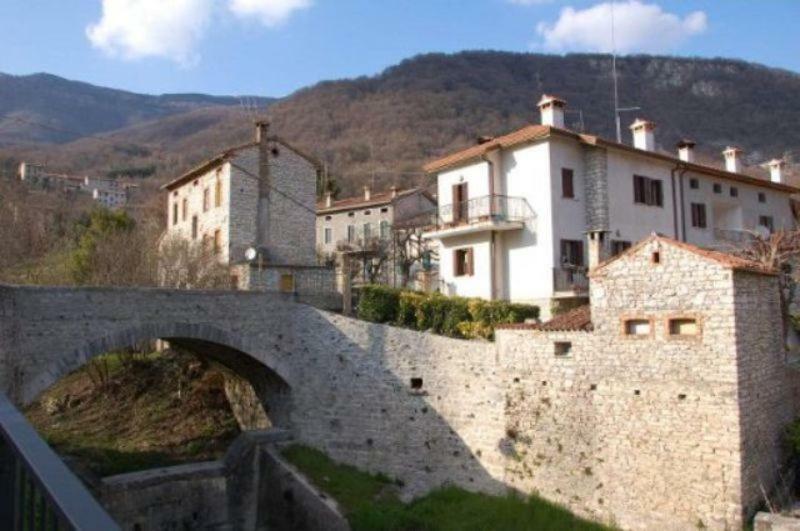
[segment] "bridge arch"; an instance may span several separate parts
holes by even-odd
[[[290,367],[272,352],[263,348],[245,335],[236,334],[208,323],[153,322],[140,324],[81,341],[77,346],[65,345],[64,353],[35,373],[26,375],[26,383],[21,392],[21,403],[27,404],[34,400],[39,394],[67,375],[83,366],[99,355],[157,339],[168,341],[171,346],[191,353],[204,360],[214,362],[250,384],[252,390],[242,396],[240,387],[232,391],[240,394],[238,398],[246,400],[248,394],[254,393],[258,403],[239,404],[239,407],[259,407],[272,425],[289,428],[291,401],[290,394],[294,378]],[[239,418],[241,414],[251,418],[258,417],[260,413],[235,411],[244,430],[249,426]],[[232,403],[235,410],[238,404]]]

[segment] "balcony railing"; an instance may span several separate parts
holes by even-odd
[[[586,268],[581,266],[576,266],[566,265],[558,268],[554,268],[554,292],[573,292],[578,293],[587,291],[589,286],[589,282]]]
[[[0,392],[0,529],[28,530],[65,529],[84,531],[104,530],[116,531],[120,529],[79,480],[66,466],[8,399]]]
[[[487,221],[521,222],[532,217],[533,213],[527,201],[523,198],[495,194],[473,198],[466,201],[440,206],[433,214],[432,225],[438,228],[442,228]]]
[[[748,243],[754,238],[752,233],[742,229],[732,229],[714,228],[713,234],[715,239],[724,242],[736,244],[744,244]]]

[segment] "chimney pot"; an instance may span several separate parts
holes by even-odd
[[[784,183],[784,179],[783,170],[786,162],[782,159],[773,159],[767,163],[770,173],[770,177],[772,182],[779,183]]]
[[[537,105],[540,111],[542,125],[550,126],[560,128],[565,128],[564,115],[564,110],[566,106],[566,101],[557,97],[551,95],[543,94]]]
[[[364,195],[364,199],[365,201],[369,201],[371,198],[371,191],[369,186],[365,186],[363,187]]]
[[[684,139],[677,144],[678,156],[680,160],[685,162],[694,163],[695,161],[695,154],[694,149],[696,144],[692,140]]]
[[[735,146],[728,146],[723,152],[726,170],[733,173],[740,173],[742,169],[742,163],[741,158],[743,150]]]
[[[391,192],[391,196],[392,198],[396,198],[398,194],[398,187],[396,186],[391,186],[390,190]]]
[[[256,142],[260,144],[266,141],[268,136],[270,122],[264,118],[263,120],[258,120],[255,122],[256,130]]]
[[[630,126],[633,136],[633,144],[635,148],[648,151],[655,151],[655,145],[654,130],[656,126],[654,122],[638,118]]]
[[[333,200],[333,196],[332,192],[328,191],[325,195],[325,204],[328,208],[332,206]]]

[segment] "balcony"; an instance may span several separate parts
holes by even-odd
[[[554,279],[554,288],[555,296],[567,297],[579,295],[584,295],[588,293],[589,281],[586,268],[581,266],[564,265],[553,269]]]
[[[519,230],[523,228],[526,220],[533,218],[534,214],[526,200],[520,197],[511,197],[503,195],[487,195],[458,203],[440,206],[432,215],[423,237],[430,238],[443,238],[485,231]]]
[[[724,244],[730,245],[741,246],[749,243],[753,238],[753,234],[752,232],[741,229],[714,228],[713,234],[714,239]]]

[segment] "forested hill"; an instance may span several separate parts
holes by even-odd
[[[429,54],[411,58],[372,77],[318,83],[273,104],[269,109],[274,131],[326,162],[347,191],[372,180],[379,186],[425,182],[419,168],[426,159],[473,143],[476,136],[498,134],[539,119],[535,104],[542,92],[557,94],[569,102],[568,126],[578,129],[581,115],[585,131],[613,137],[612,88],[610,56],[584,54],[561,56],[500,52],[465,52],[451,55]],[[656,137],[660,146],[671,151],[677,138],[687,136],[698,142],[698,148],[719,159],[719,151],[728,143],[742,146],[753,163],[800,148],[800,74],[735,60],[630,56],[618,60],[621,105],[642,107],[640,111],[624,116],[626,127],[637,114],[658,122]],[[214,107],[159,118],[109,135],[119,145],[83,140],[46,149],[47,160],[66,167],[96,172],[121,166],[156,164],[158,181],[166,179],[221,148],[251,136],[251,126],[238,108]],[[8,150],[1,154],[28,157],[40,152]],[[142,151],[128,148],[139,145],[150,146]]]

